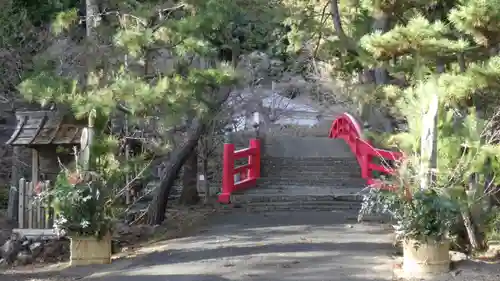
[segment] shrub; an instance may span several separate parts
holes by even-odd
[[[108,189],[96,176],[91,180],[82,180],[85,178],[89,179],[90,174],[85,175],[78,173],[64,171],[59,174],[53,187],[42,194],[41,199],[45,202],[49,202],[54,209],[55,213],[54,229],[59,235],[80,236],[95,236],[100,238],[106,235],[111,231],[112,221],[112,203],[109,199]]]
[[[419,242],[434,241],[442,241],[449,238],[450,232],[453,226],[457,224],[457,218],[460,217],[460,208],[456,201],[440,187],[435,185],[435,183],[430,184],[427,189],[420,189],[419,167],[420,159],[417,157],[416,159],[410,158],[400,162],[396,168],[396,172],[393,178],[389,179],[386,184],[395,188],[395,190],[381,190],[374,188],[370,189],[368,194],[364,196],[362,207],[360,211],[361,215],[372,213],[380,213],[390,215],[396,222],[394,225],[398,239],[411,239]]]
[[[8,205],[9,193],[9,187],[0,187],[0,209],[6,209]]]

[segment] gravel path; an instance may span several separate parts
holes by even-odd
[[[71,269],[57,273],[17,275],[11,276],[0,274],[0,281],[72,281],[81,279],[91,281],[247,281],[357,281],[372,280],[376,281],[399,280],[393,273],[393,267],[396,262],[391,256],[394,250],[391,244],[392,236],[390,228],[380,224],[370,223],[356,224],[356,214],[341,212],[297,212],[257,214],[238,212],[214,216],[198,234],[189,237],[165,241],[144,249],[147,254],[134,259],[119,261],[107,266]],[[500,265],[464,261],[452,272],[434,279],[438,281],[487,281],[500,280]]]
[[[265,214],[237,213],[218,216],[211,221],[211,226],[195,236],[169,241],[164,245],[158,245],[157,252],[139,259],[133,264],[122,270],[92,275],[89,279],[103,281],[222,281],[230,280],[281,281],[292,280],[315,281],[331,281],[392,280],[392,263],[389,256],[392,251],[390,231],[378,224],[355,224],[356,214],[349,214],[342,212],[305,212],[277,213]]]

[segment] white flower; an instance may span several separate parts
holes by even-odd
[[[82,228],[86,228],[90,226],[90,222],[86,220],[82,220],[80,224]]]
[[[54,224],[58,224],[58,225],[67,223],[68,222],[66,218],[62,216],[61,216],[57,219],[56,219]]]

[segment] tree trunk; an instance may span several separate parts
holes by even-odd
[[[197,150],[193,148],[193,150],[184,164],[183,173],[183,178],[182,182],[183,186],[180,198],[180,203],[187,205],[195,205],[200,201],[200,197],[198,193],[197,187],[198,167],[198,157]]]
[[[85,8],[86,18],[85,16],[86,24],[86,35],[88,39],[93,40],[95,39],[96,33],[94,32],[95,28],[99,25],[101,17],[100,13],[99,12],[99,4],[98,0],[86,0],[85,3]]]
[[[484,228],[485,216],[484,209],[483,209],[486,196],[488,196],[482,188],[478,181],[478,174],[472,174],[469,179],[469,185],[465,192],[467,201],[468,209],[466,213],[468,221],[464,220],[464,224],[467,230],[472,247],[474,251],[484,250],[486,246],[485,236],[484,234],[485,230]]]
[[[160,224],[164,221],[168,198],[175,180],[183,165],[188,159],[195,149],[198,143],[199,138],[202,136],[205,126],[200,120],[195,120],[189,131],[186,143],[173,151],[171,159],[167,165],[163,179],[157,189],[153,201],[149,207],[148,214],[148,223],[151,225],[156,225]]]
[[[365,56],[371,57],[371,55],[367,54],[355,41],[346,34],[343,28],[342,23],[338,0],[330,0],[330,12],[333,25],[336,33],[340,40],[342,45],[348,50],[355,53],[360,57]],[[389,118],[373,106],[371,103],[361,99],[359,101],[360,108],[359,113],[364,121],[369,122],[372,128],[382,131],[392,131],[392,125]],[[378,86],[389,84],[389,76],[387,70],[383,67],[379,67],[369,70],[365,70],[362,75],[367,84],[374,84]],[[381,12],[375,12],[373,15],[373,21],[372,30],[384,33],[388,30],[390,22],[388,14]],[[372,123],[376,120],[377,124]]]
[[[173,151],[172,154],[171,159],[164,170],[164,175],[159,187],[157,188],[155,196],[148,210],[148,223],[151,225],[157,225],[162,223],[165,218],[165,213],[169,196],[173,185],[178,174],[183,165],[197,146],[199,140],[202,136],[206,127],[206,120],[196,118],[191,124],[188,130],[188,137],[186,143]],[[220,99],[209,108],[209,111],[206,117],[207,118],[221,109],[222,104],[227,101],[231,93],[232,87],[223,87],[219,92],[221,95]]]
[[[369,119],[363,119],[368,122],[373,122],[376,120],[376,126],[371,126],[379,130],[385,132],[390,132],[394,129],[392,127],[391,116],[388,115],[385,109],[380,110],[376,108],[372,105],[368,104],[370,111],[374,116]],[[372,32],[378,32],[385,33],[389,30],[390,24],[390,20],[389,15],[382,11],[378,11],[373,14],[373,19]],[[379,86],[386,85],[390,83],[389,74],[385,66],[380,66],[373,69],[374,79],[375,85]]]
[[[473,250],[476,251],[481,248],[481,247],[476,236],[476,233],[475,228],[470,218],[470,214],[468,210],[462,210],[461,213],[465,228],[471,245]]]
[[[332,21],[336,34],[340,40],[341,44],[348,50],[356,53],[359,55],[361,50],[353,39],[347,36],[343,28],[340,12],[339,7],[339,0],[330,0],[330,13]]]
[[[207,177],[208,173],[208,155],[206,158],[205,156],[202,162],[202,173],[204,176],[204,180],[202,181],[203,187],[202,185],[205,195],[204,200],[204,204],[208,204],[210,201],[210,196],[211,196],[210,192],[210,188]]]

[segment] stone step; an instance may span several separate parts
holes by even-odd
[[[328,180],[342,181],[357,180],[361,180],[361,176],[357,174],[341,173],[310,173],[312,174],[306,173],[302,173],[296,172],[298,173],[268,174],[260,176],[260,181],[265,182],[273,181],[286,180],[290,179],[297,180],[304,179],[317,180],[322,181],[320,180],[330,181]]]
[[[247,189],[244,194],[251,194],[255,192],[263,193],[272,193],[277,190],[285,190],[282,192],[275,192],[278,193],[282,193],[305,194],[312,194],[310,193],[305,193],[308,189],[303,189],[303,185],[281,184],[271,184],[267,185],[258,185],[254,188]],[[352,184],[348,185],[338,185],[334,186],[330,185],[314,185],[315,188],[322,189],[326,191],[318,194],[325,194],[334,195],[339,193],[331,192],[332,190],[353,189],[360,191],[364,190],[367,187],[360,185],[355,185]],[[311,193],[314,195],[319,193]],[[259,191],[252,191],[257,190]]]
[[[334,162],[329,162],[320,164],[316,163],[313,164],[309,163],[296,162],[294,163],[262,163],[261,165],[263,174],[275,173],[286,172],[296,172],[329,173],[336,173],[334,172],[345,173],[360,174],[360,169],[359,164],[355,161],[343,162],[345,161],[338,161]]]
[[[319,168],[324,168],[328,167],[332,168],[347,167],[359,167],[358,161],[350,161],[352,160],[345,161],[339,160],[337,161],[314,162],[299,161],[293,162],[267,162],[261,161],[261,165],[264,167],[275,168],[281,167],[298,168],[310,167]]]
[[[288,166],[300,166],[305,164],[313,166],[318,166],[342,164],[347,164],[358,165],[356,158],[352,157],[308,157],[266,157],[261,160],[261,163],[273,165],[273,164],[283,166],[283,165]]]
[[[323,211],[350,210],[357,212],[361,208],[362,192],[366,184],[361,177],[359,164],[343,140],[333,140],[328,138],[310,137],[273,136],[272,138],[266,138],[263,148],[264,156],[261,161],[262,178],[258,180],[257,187],[249,189],[242,193],[232,195],[231,200],[232,204],[251,211],[282,211],[319,210]]]
[[[262,171],[286,170],[309,171],[344,171],[355,170],[360,171],[361,169],[357,163],[338,163],[330,163],[318,165],[302,164],[299,163],[295,165],[287,164],[271,164],[267,163],[261,164]]]
[[[262,172],[262,177],[270,178],[274,178],[278,177],[287,178],[307,177],[314,178],[333,178],[337,179],[341,177],[346,178],[360,178],[361,174],[357,171],[323,171],[299,170],[301,171],[295,170],[290,170],[286,169],[282,171],[266,171],[266,173]]]
[[[275,202],[272,204],[265,202],[254,203],[240,204],[233,204],[233,206],[237,208],[239,207],[251,212],[258,212],[295,211],[327,211],[350,210],[354,213],[358,213],[362,203],[348,202],[343,203],[337,202],[333,203],[329,201],[316,201],[314,202]]]
[[[332,187],[316,186],[312,185],[308,186],[300,185],[269,185],[265,186],[257,186],[256,188],[252,188],[242,192],[238,192],[234,194],[271,194],[286,193],[292,195],[333,195],[356,194],[366,192],[367,189],[363,187],[355,187],[357,186],[339,188],[341,187]]]
[[[293,202],[297,202],[302,203],[306,202],[310,203],[319,202],[328,202],[331,204],[341,204],[347,202],[356,202],[358,203],[362,201],[362,196],[358,194],[317,195],[300,194],[294,195],[282,194],[276,193],[278,194],[247,194],[241,195],[233,194],[231,198],[231,202],[236,203],[246,204],[257,203],[270,203]]]
[[[257,199],[261,197],[266,197],[271,199],[265,199],[272,202],[275,197],[274,201],[285,200],[311,200],[315,201],[328,200],[356,200],[360,199],[359,195],[363,193],[365,189],[353,187],[349,188],[333,188],[317,186],[266,186],[268,187],[250,189],[243,192],[234,194],[235,198],[239,199],[244,198]]]
[[[344,166],[359,166],[357,159],[331,159],[321,160],[309,159],[311,160],[283,158],[282,159],[263,160],[260,162],[264,165],[280,167],[284,166],[289,167],[300,167],[304,166],[321,167],[334,167],[339,165]]]
[[[265,188],[268,186],[282,186],[291,188],[295,186],[297,187],[304,186],[316,186],[337,188],[340,187],[357,187],[361,189],[366,185],[365,181],[359,178],[327,178],[323,179],[315,178],[304,177],[284,178],[272,178],[262,178],[258,180],[257,188]]]
[[[274,157],[323,157],[327,156],[332,157],[352,157],[352,154],[347,145],[342,139],[332,139],[324,137],[304,137],[282,136],[274,136],[272,137],[266,138],[264,145],[265,154]]]
[[[291,201],[295,200],[308,201],[323,201],[321,200],[339,201],[352,200],[357,201],[361,200],[364,190],[355,188],[343,188],[331,189],[319,187],[309,188],[298,188],[300,187],[286,189],[285,187],[281,189],[276,187],[277,188],[260,188],[250,189],[241,193],[237,192],[233,194],[234,198],[245,201],[262,200],[271,202],[276,201]]]
[[[277,172],[262,174],[261,177],[263,179],[270,179],[275,180],[280,178],[287,179],[291,178],[296,179],[306,178],[315,179],[333,179],[338,180],[361,179],[361,175],[359,173],[339,172],[313,172],[305,171],[307,172],[297,171],[283,171],[281,172]]]

